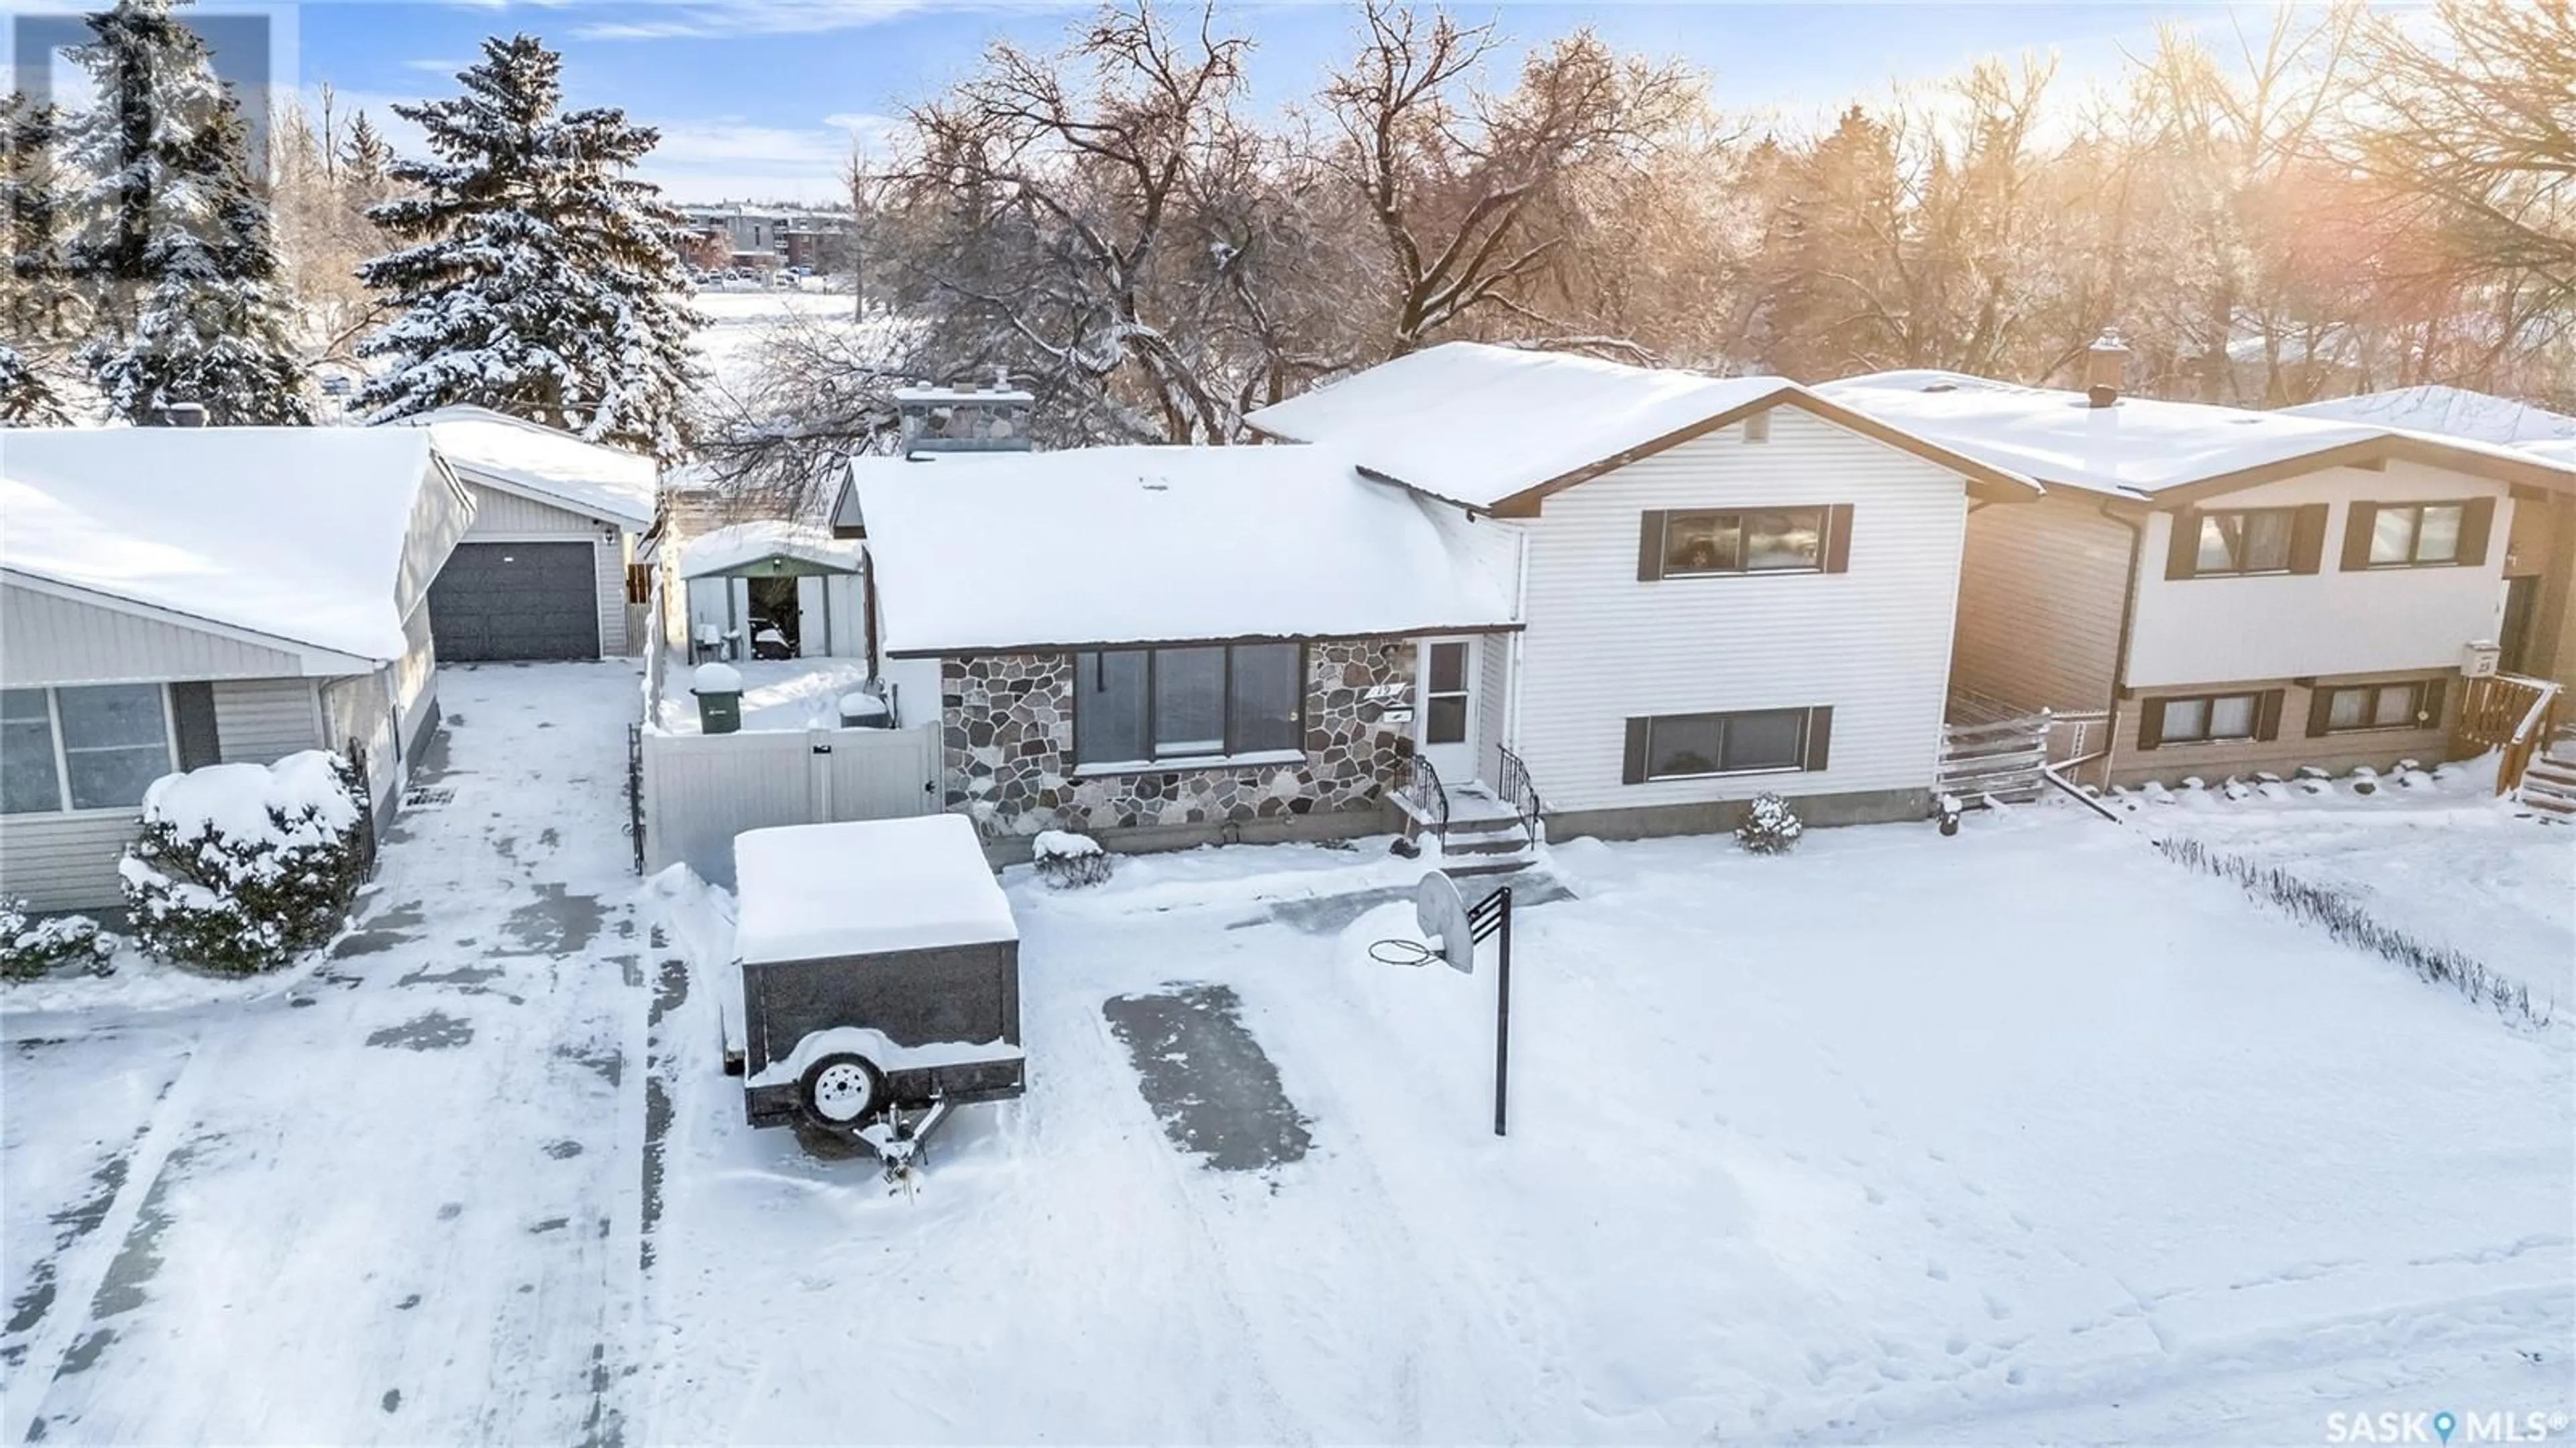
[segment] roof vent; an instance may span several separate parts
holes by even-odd
[[[1946,382],[1935,382],[1924,385],[1920,390],[1925,393],[1948,393],[1958,390],[1956,383]]]
[[[2108,408],[2119,400],[2122,374],[2129,352],[2116,329],[2106,327],[2087,350],[2085,380],[2088,405],[2094,408]]]

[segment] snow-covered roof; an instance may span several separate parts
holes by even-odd
[[[652,458],[611,446],[586,441],[553,428],[480,407],[457,405],[398,420],[427,428],[438,451],[472,482],[486,482],[594,517],[640,529],[654,520],[657,466]]]
[[[983,854],[975,828],[964,815],[940,814],[908,818],[767,828],[742,832],[734,840],[738,898],[735,950],[744,962],[779,962],[1017,940],[1019,935],[1009,905]]]
[[[1812,403],[1815,395],[1788,379],[1772,376],[1720,378],[1676,370],[1639,368],[1577,355],[1467,343],[1450,343],[1408,355],[1247,415],[1247,423],[1270,436],[1339,447],[1369,471],[1466,507],[1487,508],[1720,419],[1787,402]],[[1987,464],[1965,463],[1982,474]]]
[[[690,540],[681,550],[679,570],[684,579],[720,573],[777,556],[843,572],[857,572],[867,554],[863,543],[833,537],[829,529],[815,524],[779,519],[761,519],[722,527]]]
[[[2532,442],[2521,444],[2523,450],[2543,459],[2576,470],[2576,439],[2562,441]]]
[[[406,647],[397,595],[406,538],[425,481],[435,476],[431,439],[420,430],[389,428],[150,427],[0,430],[0,568],[293,643],[382,662],[402,657]]]
[[[1003,649],[1230,639],[1339,637],[1509,627],[1512,614],[1498,587],[1450,552],[1416,498],[1361,477],[1340,450],[1283,445],[1247,447],[1110,447],[1043,453],[934,454],[911,460],[864,457],[853,462],[889,652],[913,656]]]
[[[2027,474],[2050,486],[2065,486],[2140,499],[2346,448],[2394,442],[2428,461],[2471,469],[2529,469],[2534,459],[2517,450],[2376,424],[2126,396],[2107,407],[2093,407],[2082,392],[2030,387],[1938,370],[1901,370],[1824,383],[1817,391],[1836,402],[1999,467]]]
[[[2496,444],[2522,446],[2539,442],[2576,442],[2576,417],[2550,411],[2512,398],[2444,385],[2425,385],[2318,401],[2282,409],[2292,415],[2335,421],[2367,423]]]

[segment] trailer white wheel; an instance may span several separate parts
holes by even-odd
[[[874,1112],[882,1094],[879,1074],[867,1059],[854,1054],[838,1053],[822,1058],[809,1068],[802,1080],[803,1102],[809,1112],[820,1121],[837,1126],[853,1125]]]

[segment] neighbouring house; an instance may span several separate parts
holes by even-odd
[[[1905,434],[1778,378],[1718,379],[1541,352],[1453,343],[1408,356],[1251,416],[1278,447],[1097,450],[859,460],[842,514],[865,529],[889,671],[903,660],[939,661],[947,801],[1007,843],[1049,828],[1088,830],[1121,847],[1373,832],[1398,819],[1501,833],[1542,811],[1553,834],[1637,835],[1728,828],[1757,793],[1789,795],[1818,823],[1924,816],[1940,749],[1961,533],[1970,500],[2024,502],[2038,490],[2021,475]]]
[[[2081,777],[2112,784],[2445,759],[2462,718],[2464,667],[2483,667],[2469,646],[2499,639],[2519,498],[2562,500],[2576,484],[2576,471],[2523,451],[2372,424],[2121,396],[2117,342],[2093,350],[2085,392],[2045,390],[1937,371],[1901,371],[1848,379],[1819,389],[1842,405],[2045,484],[2049,493],[2032,507],[1976,510],[1968,518],[1953,685],[1960,700],[1979,708],[2108,712],[2111,724]]]
[[[644,589],[635,564],[637,539],[655,520],[658,467],[652,458],[579,438],[544,425],[475,406],[453,406],[400,420],[421,427],[475,498],[474,522],[433,583],[428,601],[442,659],[449,662],[591,659],[629,655],[642,649]]]
[[[2505,602],[2497,639],[2504,671],[2545,677],[2576,689],[2576,494],[2517,486],[2503,566]],[[2563,465],[2576,466],[2576,417],[2543,409],[2517,400],[2449,386],[2426,385],[2322,401],[2284,409],[2293,415],[2365,423],[2512,447]]]
[[[266,762],[315,747],[363,757],[379,826],[387,822],[438,714],[429,589],[473,519],[474,499],[418,428],[152,428],[0,430],[0,832],[0,889],[47,910],[117,905],[117,859],[137,830],[142,792],[160,775],[216,762]]]

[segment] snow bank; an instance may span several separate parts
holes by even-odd
[[[973,826],[964,816],[942,814],[914,818],[771,828],[744,832],[734,842],[739,897],[735,951],[744,962],[790,961],[956,945],[1016,941],[1019,933],[1008,902],[987,864]]]
[[[400,428],[148,428],[0,430],[0,565],[50,580],[357,657],[390,662],[406,652],[397,588],[405,542],[424,482],[433,476],[430,437],[420,430]]]
[[[1450,550],[1416,499],[1358,476],[1344,452],[1295,446],[1202,448],[1128,446],[1041,453],[941,454],[915,459],[858,459],[850,465],[868,530],[888,651],[921,654],[997,648],[1424,633],[1506,626],[1512,614],[1500,587]],[[1111,566],[1067,576],[1066,560],[1150,560],[1150,566]]]

